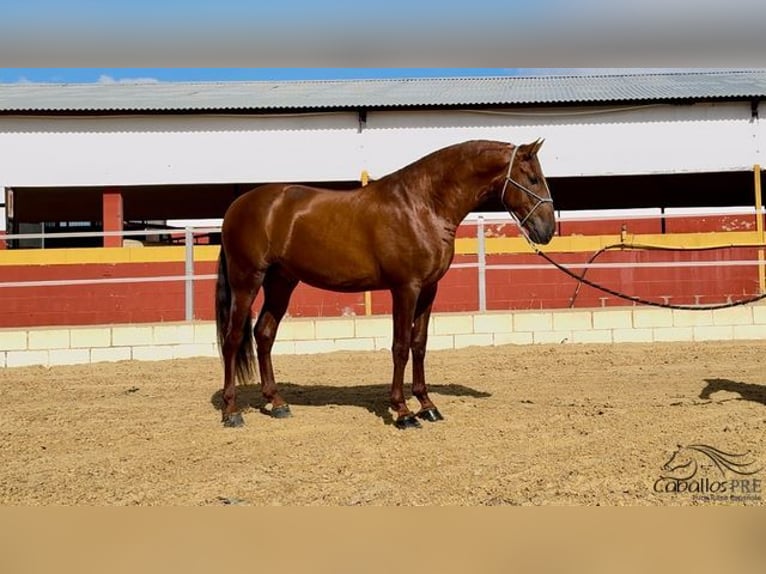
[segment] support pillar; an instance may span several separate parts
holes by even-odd
[[[103,231],[108,232],[123,231],[123,200],[120,188],[106,188],[103,193],[102,200],[102,211]],[[122,236],[114,235],[104,237],[104,247],[120,247],[124,244]]]
[[[764,233],[764,225],[762,212],[763,202],[762,197],[761,174],[761,168],[759,164],[755,164],[753,169],[754,173],[754,186],[755,198],[756,220],[756,229],[759,243],[763,246],[765,238]],[[764,249],[760,248],[758,252],[758,261],[759,293],[766,293],[766,269],[764,265],[765,260],[764,255]]]
[[[370,291],[364,291],[364,299],[365,315],[368,316],[372,315],[372,295]],[[361,184],[363,187],[368,185],[369,181],[369,173],[364,169],[361,173]],[[360,120],[360,132],[361,130],[361,118]]]

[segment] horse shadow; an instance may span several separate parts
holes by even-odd
[[[705,379],[706,385],[699,394],[699,398],[704,399],[709,399],[713,393],[720,391],[734,392],[741,396],[729,400],[745,400],[759,403],[766,406],[766,386],[758,384],[740,382],[727,379],[717,378]]]
[[[278,386],[281,394],[289,404],[304,406],[351,406],[363,408],[382,419],[385,424],[394,425],[394,418],[389,408],[388,396],[391,384],[371,384],[341,387],[328,385],[300,385],[288,382],[279,382]],[[265,408],[266,402],[261,393],[261,384],[237,385],[236,407],[241,410],[249,407],[268,415]],[[490,397],[491,393],[481,391],[459,384],[428,384],[429,393],[459,397],[484,398]],[[221,410],[223,405],[223,390],[221,389],[212,394],[211,403],[216,410]]]

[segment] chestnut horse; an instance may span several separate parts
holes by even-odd
[[[427,394],[424,371],[428,324],[439,280],[445,275],[453,258],[456,229],[466,215],[488,199],[498,198],[532,241],[547,244],[554,233],[555,221],[553,202],[537,157],[541,141],[517,146],[498,141],[469,141],[440,149],[399,170],[354,191],[342,192],[288,183],[262,185],[237,198],[228,209],[223,220],[216,295],[216,321],[224,368],[222,417],[225,426],[240,426],[244,422],[235,405],[235,381],[246,382],[254,375],[254,334],[262,393],[275,418],[290,416],[289,406],[276,388],[270,352],[281,320],[286,312],[291,294],[300,281],[321,289],[346,292],[389,289],[393,300],[393,377],[389,401],[398,428],[420,427],[417,417],[433,422],[443,418]],[[412,392],[422,406],[417,415],[408,410],[403,391],[403,373],[411,350],[413,358]],[[251,324],[251,305],[262,287],[265,299],[253,331]]]

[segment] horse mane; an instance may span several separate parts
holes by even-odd
[[[419,169],[426,169],[430,167],[435,163],[440,164],[444,162],[444,158],[462,152],[477,155],[491,151],[496,151],[510,145],[505,142],[490,140],[469,140],[464,142],[454,144],[432,152],[409,164],[374,181],[379,182],[391,178],[399,177],[411,171],[415,171]]]
[[[729,453],[704,444],[693,444],[686,447],[699,452],[709,457],[723,475],[725,473],[724,468],[738,474],[749,475],[757,473],[761,470],[749,471],[741,470],[746,467],[752,465],[754,461],[744,462],[737,462],[731,459],[738,459],[749,454],[749,450],[744,453]]]

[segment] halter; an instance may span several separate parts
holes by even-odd
[[[549,197],[545,198],[539,195],[530,189],[516,181],[511,177],[511,173],[518,147],[514,146],[503,188],[500,197],[502,203],[509,212],[520,228],[522,228],[524,224],[539,206],[545,203],[553,203],[550,192],[544,177],[543,178],[543,183],[547,192]],[[521,221],[514,211],[508,207],[504,199],[508,183],[512,184],[525,193],[537,200],[537,202]]]

